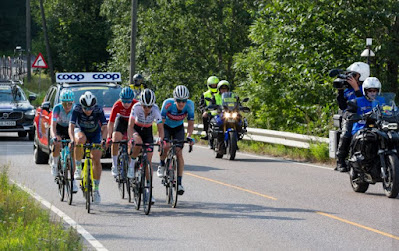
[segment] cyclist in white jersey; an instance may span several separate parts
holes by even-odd
[[[159,108],[155,103],[155,95],[153,91],[149,89],[146,89],[141,92],[140,101],[133,106],[129,120],[127,134],[130,143],[133,138],[134,143],[140,144],[147,143],[153,143],[154,141],[152,130],[152,126],[153,122],[156,122],[158,131],[158,143],[162,142],[164,135],[164,131],[163,126],[162,119]],[[141,150],[142,146],[129,146],[134,148],[131,155],[132,159],[129,164],[127,176],[129,178],[134,178],[134,169],[135,159],[139,154]],[[150,147],[151,151],[149,151],[147,155],[148,159],[148,163],[152,163],[153,152],[152,152],[153,147]],[[153,199],[152,203],[156,202],[155,201],[154,196]]]

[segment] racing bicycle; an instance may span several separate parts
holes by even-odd
[[[131,180],[127,178],[127,173],[129,165],[129,162],[130,158],[128,154],[127,147],[128,140],[122,140],[120,141],[112,142],[112,144],[119,144],[118,160],[117,165],[118,172],[118,176],[115,177],[117,183],[121,198],[124,199],[125,197],[125,190],[127,193],[129,198],[128,198],[130,203],[131,201],[131,193],[129,193],[130,183]]]
[[[189,140],[182,140],[173,139],[171,140],[165,140],[166,143],[170,143],[170,148],[167,154],[167,157],[165,161],[165,165],[166,169],[165,171],[165,175],[162,180],[162,184],[166,187],[166,201],[168,204],[172,204],[173,209],[177,206],[177,202],[179,193],[178,192],[178,188],[177,179],[179,171],[179,162],[176,153],[176,148],[180,144],[189,143]],[[193,151],[192,150],[192,145],[189,146],[189,152]]]
[[[61,140],[62,148],[60,154],[60,160],[58,163],[58,176],[54,179],[58,186],[58,191],[61,201],[64,201],[65,195],[65,191],[67,195],[68,204],[71,205],[73,196],[73,191],[74,171],[73,162],[74,164],[72,153],[68,145],[71,141],[68,139]]]

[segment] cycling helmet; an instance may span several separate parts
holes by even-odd
[[[82,96],[81,94],[80,101],[79,99],[81,105],[85,108],[85,107],[89,108],[94,106],[95,104],[96,106],[97,101],[96,97],[89,91],[86,91]]]
[[[366,95],[366,90],[369,89],[378,89],[378,96],[381,92],[381,82],[377,79],[379,78],[373,77],[369,77],[365,79],[362,86],[364,95]]]
[[[131,88],[127,87],[123,88],[119,95],[121,100],[123,101],[121,102],[127,101],[131,102],[135,96],[135,94]]]
[[[176,99],[188,99],[189,97],[189,91],[187,87],[182,85],[178,85],[173,92],[173,97]]]
[[[151,106],[155,104],[156,97],[153,91],[147,88],[148,89],[144,89],[141,93],[140,102],[142,106]]]
[[[359,81],[363,81],[370,76],[370,68],[368,64],[361,62],[356,62],[352,64],[347,68],[347,71],[356,72],[360,74]]]
[[[217,91],[220,91],[220,88],[223,86],[227,86],[230,90],[230,85],[228,81],[224,80],[222,80],[218,83],[217,87]]]
[[[143,77],[141,74],[135,74],[133,77],[133,81],[135,86],[137,87],[141,85],[143,81],[144,78]]]
[[[216,84],[217,84],[219,83],[219,79],[215,76],[210,76],[207,80],[207,85],[209,90],[214,93],[217,92],[217,88],[212,88],[211,85]]]
[[[61,91],[60,98],[61,102],[73,102],[74,100],[74,95],[73,91],[72,91],[68,89],[64,89]]]

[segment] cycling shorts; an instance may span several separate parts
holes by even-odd
[[[60,139],[68,139],[70,138],[68,132],[68,128],[70,127],[65,127],[58,124],[56,126],[56,134],[62,138]]]
[[[138,133],[141,138],[143,143],[154,143],[153,133],[152,130],[152,126],[148,127],[141,127],[136,124],[134,126],[135,131]],[[148,148],[152,150],[150,152],[154,151],[153,150],[153,146],[151,146]]]
[[[123,118],[119,116],[119,117],[116,118],[114,126],[114,132],[119,132],[123,135],[125,135],[127,131],[128,125],[128,121]]]
[[[181,125],[173,128],[168,126],[169,125],[164,124],[164,138],[165,140],[172,139],[176,139],[180,141],[186,140],[185,139],[185,134],[184,125]],[[184,144],[183,143],[179,143],[178,142],[177,147],[183,148]]]
[[[80,132],[83,132],[85,135],[87,139],[87,143],[93,143],[100,144],[102,139],[101,130],[97,130],[93,132],[86,132],[80,128],[79,127],[75,127],[74,131],[75,135]]]

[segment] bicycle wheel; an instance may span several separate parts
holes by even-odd
[[[150,164],[145,161],[143,176],[143,180],[144,180],[142,196],[143,196],[143,206],[145,214],[147,215],[149,214],[151,209],[152,191],[152,168]]]
[[[85,185],[86,199],[86,208],[88,213],[90,213],[91,200],[92,186],[92,182],[90,172],[91,163],[90,160],[86,159],[85,162],[85,168],[84,166],[85,175],[84,175],[86,179]]]
[[[178,186],[177,182],[178,172],[178,161],[176,156],[175,155],[172,159],[173,177],[173,191],[171,188],[172,194],[172,206],[174,209],[177,205],[178,195]]]
[[[58,188],[58,192],[60,197],[60,201],[63,201],[65,196],[65,180],[64,173],[62,169],[62,163],[61,159],[58,163],[58,177],[56,178],[57,180]]]
[[[124,178],[126,175],[125,168],[124,170],[125,161],[121,155],[118,159],[118,167],[119,173],[117,179],[118,187],[121,198],[122,199],[126,198],[125,197],[125,187]]]
[[[71,162],[71,157],[69,154],[66,158],[66,166],[64,174],[65,178],[66,189],[67,195],[68,204],[71,205],[73,196],[73,172]]]
[[[171,204],[172,200],[172,192],[173,186],[172,182],[173,172],[170,172],[170,166],[171,162],[170,159],[167,159],[165,163],[165,169],[166,167],[165,173],[164,182],[166,193],[166,202],[167,204]]]
[[[135,170],[138,170],[135,172],[135,176],[133,182],[133,187],[132,192],[133,190],[133,195],[135,207],[136,211],[140,209],[141,199],[141,185],[142,171],[139,167],[138,169],[139,163],[137,162],[141,162],[140,159],[135,163]]]

